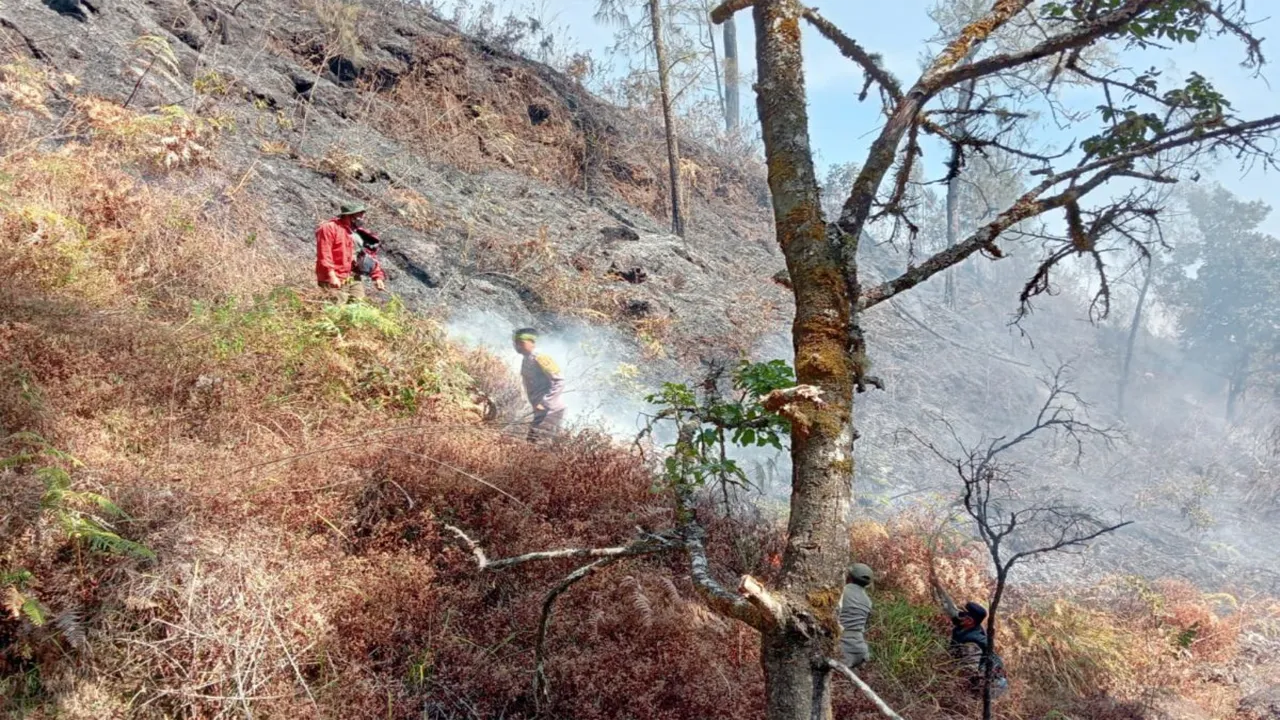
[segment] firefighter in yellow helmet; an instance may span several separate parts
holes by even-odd
[[[565,409],[562,398],[564,382],[560,369],[554,360],[536,350],[537,332],[532,328],[520,328],[513,333],[513,347],[522,357],[521,376],[526,395],[533,411],[533,419],[527,439],[533,444],[550,438],[557,432],[563,420]]]

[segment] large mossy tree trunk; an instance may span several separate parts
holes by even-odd
[[[759,2],[753,9],[759,65],[757,90],[758,110],[768,154],[768,179],[771,190],[777,237],[794,288],[796,312],[792,329],[797,383],[821,389],[823,402],[793,420],[791,451],[793,472],[787,544],[778,591],[788,605],[806,610],[815,625],[806,632],[792,622],[763,630],[762,662],[766,676],[768,720],[811,720],[816,684],[826,677],[821,664],[834,653],[839,631],[836,621],[843,567],[848,562],[852,475],[853,358],[848,349],[853,312],[838,249],[828,241],[810,149],[800,39],[801,6],[793,0]],[[828,705],[818,717],[829,716],[829,699],[824,696],[815,701]]]

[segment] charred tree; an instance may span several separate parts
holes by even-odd
[[[685,234],[685,228],[680,166],[680,155],[670,82],[666,45],[663,32],[661,0],[649,0],[648,9],[658,76],[660,98],[663,116],[669,173],[670,199],[672,232],[682,238]]]

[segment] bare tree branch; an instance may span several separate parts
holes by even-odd
[[[940,66],[931,73],[926,71],[927,87],[934,93],[969,79],[983,77],[993,73],[1025,65],[1062,52],[1083,47],[1129,24],[1143,12],[1160,4],[1166,0],[1127,0],[1124,4],[1112,11],[1080,24],[1071,30],[1048,38],[1034,46],[1019,52],[998,54],[954,68]]]
[[[894,711],[878,694],[847,666],[833,659],[827,659],[828,667],[842,675],[851,681],[857,689],[863,693],[876,707],[881,714],[892,720],[905,720]]]
[[[1097,438],[1109,445],[1116,436],[1112,429],[1095,426],[1075,415],[1088,406],[1067,383],[1067,365],[1062,364],[1044,381],[1050,392],[1030,427],[1011,438],[1001,437],[976,445],[966,445],[949,423],[944,423],[961,449],[961,457],[948,456],[937,445],[911,432],[921,443],[955,470],[962,484],[960,503],[986,548],[995,570],[995,588],[988,607],[985,645],[982,649],[983,717],[991,717],[991,690],[996,666],[1001,664],[995,651],[998,611],[1013,567],[1022,560],[1047,553],[1085,548],[1090,541],[1128,526],[1131,522],[1103,523],[1087,510],[1056,500],[1050,492],[1047,496],[1038,489],[1032,498],[1023,498],[1013,488],[1017,466],[1000,462],[1003,455],[1036,437],[1065,437],[1075,442],[1078,461],[1086,437]],[[959,611],[936,577],[931,557],[930,576],[936,596],[953,620]],[[1005,547],[1015,539],[1032,547],[1009,554]]]
[[[690,522],[683,530],[685,548],[689,556],[691,577],[698,593],[712,609],[727,617],[741,621],[756,629],[764,628],[765,620],[758,608],[741,595],[731,592],[714,579],[710,571],[708,559],[706,554],[704,532],[700,526]]]
[[[540,551],[498,560],[488,560],[482,548],[459,528],[451,525],[444,525],[445,529],[449,530],[461,540],[475,556],[480,570],[498,571],[528,562],[550,560],[590,558],[619,558],[666,552],[678,547],[671,537],[658,534],[644,534],[628,545],[602,548],[571,548],[548,551]]]
[[[1064,550],[1070,547],[1080,547],[1097,538],[1116,531],[1133,523],[1135,521],[1125,521],[1112,525],[1102,526],[1093,532],[1086,534],[1073,534],[1066,530],[1061,533],[1058,541],[1051,545],[1017,553],[1010,557],[1005,566],[1010,569],[1017,561],[1040,554]]]
[[[779,599],[774,596],[758,581],[749,575],[744,575],[740,580],[739,593],[760,611],[761,616],[773,625],[782,625],[788,614],[787,608]]]
[[[535,661],[534,694],[539,704],[550,701],[550,686],[545,673],[546,653],[545,642],[554,605],[559,596],[566,591],[575,583],[587,577],[596,570],[616,561],[619,557],[605,557],[578,568],[565,578],[546,595],[542,607],[535,643]]]
[[[895,107],[875,141],[835,224],[849,243],[856,243],[870,215],[877,189],[893,163],[897,148],[903,136],[917,120],[917,116],[927,100],[949,85],[940,82],[946,71],[965,59],[974,45],[983,41],[1029,5],[1032,0],[997,0],[987,16],[965,27],[961,32],[935,59],[914,86],[904,94]],[[966,64],[964,68],[972,68],[974,64]]]
[[[549,683],[545,675],[546,653],[546,639],[555,601],[574,584],[601,568],[629,557],[666,552],[680,547],[671,536],[640,532],[640,537],[629,545],[605,548],[580,548],[535,552],[494,561],[489,560],[481,546],[462,530],[446,523],[443,527],[453,533],[472,553],[480,571],[497,571],[530,562],[574,558],[597,558],[593,561],[576,569],[550,590],[544,599],[536,636],[535,651],[534,695],[539,705],[550,699]]]
[[[921,264],[909,269],[900,276],[865,290],[857,300],[856,309],[862,311],[915,286],[936,274],[978,252],[984,250],[998,258],[1004,255],[993,242],[1003,231],[1024,220],[1064,206],[1071,200],[1100,186],[1114,175],[1114,171],[1103,171],[1078,187],[1048,198],[1040,199],[1039,195],[1053,185],[1047,181],[1027,192],[1009,208],[961,242],[937,253]]]
[[[710,19],[715,24],[722,24],[734,14],[740,11],[748,8],[755,4],[755,0],[727,0],[710,11]]]
[[[816,9],[808,8],[804,11],[804,18],[816,29],[836,46],[844,56],[858,64],[863,70],[868,80],[861,93],[859,99],[865,99],[867,89],[872,81],[880,85],[894,104],[901,101],[903,93],[899,82],[882,66],[880,56],[869,52],[833,24],[818,13]]]
[[[1074,203],[1111,180],[1120,177],[1135,177],[1135,171],[1128,166],[1131,162],[1195,144],[1200,145],[1206,150],[1217,147],[1217,141],[1231,146],[1242,137],[1268,132],[1280,127],[1280,114],[1249,122],[1239,123],[1207,131],[1199,125],[1190,124],[1170,130],[1164,139],[1109,157],[1096,159],[1050,176],[1022,196],[994,220],[976,231],[965,240],[935,254],[919,265],[909,269],[898,277],[862,291],[856,309],[864,310],[917,285],[941,271],[962,261],[977,252],[984,250],[996,257],[1004,255],[993,243],[1001,233],[1019,222]],[[1068,187],[1057,195],[1040,198],[1047,190],[1064,183],[1069,183]],[[1040,269],[1056,264],[1062,257],[1051,257]],[[1147,179],[1163,177],[1147,175]]]

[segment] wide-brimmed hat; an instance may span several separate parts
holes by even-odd
[[[345,203],[340,206],[339,216],[346,216],[367,212],[367,206],[358,202],[352,202],[350,203]]]

